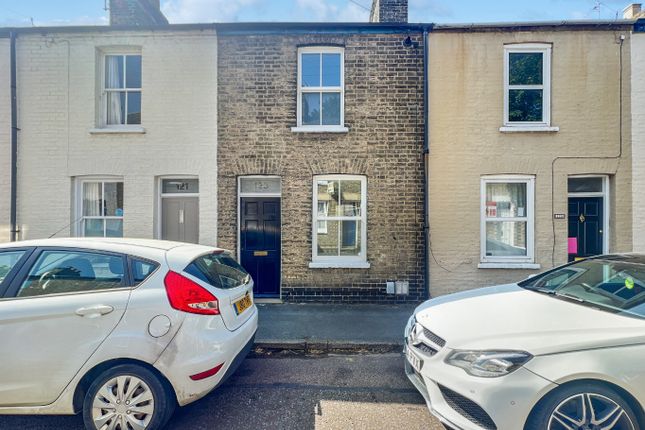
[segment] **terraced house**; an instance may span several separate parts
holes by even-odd
[[[168,24],[156,0],[111,0],[111,26],[0,29],[0,241],[58,236],[129,236],[196,242],[232,249],[254,278],[257,297],[269,300],[395,303],[518,279],[567,261],[595,254],[644,249],[645,155],[642,106],[643,26],[639,4],[628,6],[624,20],[575,22],[442,25],[408,23],[408,0],[374,0],[370,23],[276,23]]]
[[[288,300],[378,301],[418,300],[426,296],[423,251],[424,32],[427,27],[407,25],[407,1],[375,1],[373,17],[384,22],[355,24],[219,24],[169,25],[159,10],[159,0],[111,0],[110,5],[111,26],[4,29],[0,41],[3,81],[7,83],[2,89],[2,189],[17,188],[1,195],[2,240],[65,236],[133,236],[215,244],[237,251],[242,263],[253,273],[257,296]],[[12,110],[9,70],[16,79],[16,107]]]
[[[633,20],[608,22],[512,23],[496,25],[436,25],[430,38],[430,154],[429,158],[430,210],[430,286],[433,295],[514,281],[577,258],[609,252],[632,251],[632,201],[631,90],[630,73]]]

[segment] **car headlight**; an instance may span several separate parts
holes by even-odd
[[[456,350],[449,355],[446,359],[446,363],[464,369],[468,374],[479,377],[498,377],[506,375],[514,371],[529,361],[533,356],[527,352],[521,351],[470,351]]]

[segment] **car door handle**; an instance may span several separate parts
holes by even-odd
[[[78,308],[75,313],[79,316],[85,317],[90,319],[95,318],[111,313],[115,309],[111,306],[105,305],[97,305],[93,306]]]

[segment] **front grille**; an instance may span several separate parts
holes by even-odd
[[[435,355],[438,351],[434,348],[424,343],[420,343],[416,345],[412,345],[415,346],[413,347],[430,356],[431,356]]]
[[[446,342],[444,339],[424,327],[424,334],[426,338],[433,342],[437,345],[442,348],[445,346]]]
[[[459,394],[441,385],[439,385],[440,390],[446,401],[450,407],[475,424],[487,430],[496,430],[497,428],[491,417],[478,405],[474,402]]]

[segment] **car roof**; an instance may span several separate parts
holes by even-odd
[[[172,250],[182,250],[182,254],[197,254],[211,252],[218,249],[213,247],[178,242],[149,239],[129,238],[55,238],[53,239],[40,239],[0,244],[0,249],[32,247],[57,247],[80,248],[108,251],[130,254],[150,258],[160,258],[161,254],[164,254]]]

